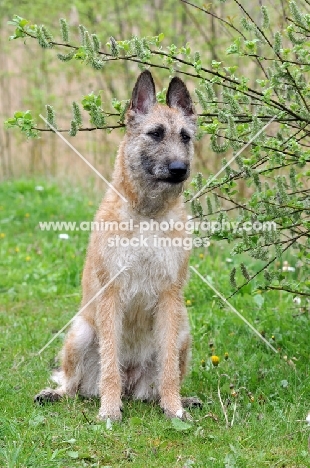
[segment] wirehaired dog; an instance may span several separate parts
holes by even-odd
[[[182,243],[188,238],[184,229],[154,229],[154,224],[145,229],[145,222],[156,221],[162,226],[172,222],[186,223],[186,215],[181,195],[183,184],[190,174],[190,164],[193,154],[196,125],[196,116],[188,90],[182,81],[176,77],[170,81],[165,106],[156,102],[155,86],[150,71],[143,71],[136,82],[127,114],[127,131],[118,151],[113,178],[113,185],[118,193],[110,188],[102,202],[95,219],[99,223],[103,221],[113,225],[113,230],[102,230],[92,232],[84,269],[82,284],[83,290],[82,311],[76,317],[66,338],[61,357],[61,369],[55,373],[54,380],[60,385],[54,390],[49,388],[41,391],[35,398],[36,402],[54,401],[65,395],[100,396],[101,402],[99,419],[121,420],[122,397],[158,401],[167,417],[177,417],[185,419],[190,417],[183,407],[200,403],[196,398],[180,398],[180,386],[189,362],[191,340],[188,317],[183,298],[183,288],[186,280],[189,252]],[[160,239],[179,240],[174,243],[157,247]],[[124,223],[131,223],[132,229],[123,229]],[[104,284],[108,286],[98,295]],[[144,227],[141,240],[141,222]]]

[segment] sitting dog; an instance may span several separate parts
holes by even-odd
[[[183,290],[187,275],[189,249],[183,248],[188,237],[183,227],[187,219],[182,198],[183,182],[189,177],[191,160],[193,155],[196,124],[196,116],[189,93],[182,80],[176,77],[171,80],[167,93],[166,105],[157,104],[153,79],[150,71],[143,71],[135,84],[126,118],[127,131],[118,151],[112,183],[97,213],[95,221],[109,225],[110,229],[92,231],[82,279],[83,293],[82,308],[76,317],[66,338],[61,357],[61,369],[55,373],[54,380],[60,385],[54,390],[49,388],[41,391],[35,398],[36,402],[55,401],[66,395],[99,396],[101,400],[99,419],[121,420],[122,396],[137,399],[158,401],[167,417],[190,418],[184,407],[201,404],[196,398],[180,398],[180,386],[188,365],[191,341],[187,311],[184,305]],[[143,225],[143,239],[140,233]]]

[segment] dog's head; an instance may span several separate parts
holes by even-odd
[[[196,124],[196,116],[190,95],[183,81],[177,77],[173,78],[169,85],[165,105],[158,104],[156,100],[155,85],[150,71],[144,71],[139,77],[133,90],[131,102],[127,115],[127,156],[132,175],[136,179],[144,179],[152,190],[180,190],[184,181],[190,176],[190,163],[193,155]]]

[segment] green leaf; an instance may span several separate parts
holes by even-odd
[[[258,307],[260,309],[264,303],[264,297],[262,295],[258,294],[254,296],[253,299],[255,303]]]
[[[45,417],[42,415],[38,415],[33,418],[34,419],[29,420],[29,426],[35,427],[37,426],[45,423]]]
[[[257,39],[252,39],[254,40],[245,41],[244,43],[245,47],[251,51],[252,52],[256,50],[256,45],[258,41],[259,43],[259,40]]]
[[[172,418],[171,421],[171,423],[174,429],[178,431],[186,431],[192,428],[193,427],[192,424],[187,423],[183,421],[178,418]]]
[[[72,438],[63,442],[66,442],[64,443],[74,444],[76,441],[76,439]]]
[[[16,118],[10,118],[5,121],[5,125],[9,126],[7,127],[15,126],[16,124]]]
[[[23,28],[28,24],[29,24],[29,21],[25,19],[21,19],[19,23],[19,26]]]
[[[25,33],[19,28],[18,27],[15,31],[15,38],[25,37]]]
[[[18,111],[14,113],[14,117],[17,119],[19,118],[23,118],[24,116],[24,112]]]
[[[24,116],[23,116],[25,120],[32,120],[32,116],[30,111],[26,111],[24,114]]]
[[[211,62],[212,68],[217,69],[221,66],[222,62],[217,62],[219,61],[212,60],[212,64]]]
[[[158,42],[162,42],[165,36],[164,37],[164,33],[160,33],[158,36]]]
[[[78,459],[79,457],[79,452],[75,451],[69,451],[66,453],[70,458],[74,459]]]

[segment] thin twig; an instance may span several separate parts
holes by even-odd
[[[310,293],[307,293],[290,289],[285,287],[267,286],[266,286],[268,289],[284,291],[298,295],[310,297]]]
[[[88,417],[86,415],[84,410],[82,410],[82,413],[86,421],[89,425],[93,423],[88,419]]]
[[[222,18],[218,16],[214,13],[196,5],[189,2],[190,1],[185,0],[181,0],[181,2],[185,3],[207,14],[213,17],[219,21],[222,22],[229,27],[233,29],[239,34],[241,35],[243,39],[246,39],[245,35],[238,29],[232,24]]]
[[[125,126],[125,124],[120,124],[118,125],[112,125],[103,127],[99,127],[79,128],[78,130],[79,132],[86,131],[105,130],[110,129],[124,128]],[[55,131],[50,128],[40,128],[32,127],[33,130],[36,130],[42,132],[53,132]],[[67,129],[57,129],[57,132],[62,133],[68,132],[71,130]]]

